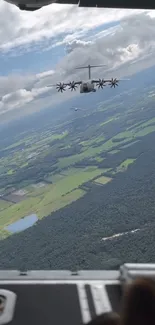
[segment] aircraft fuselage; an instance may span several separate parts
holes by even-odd
[[[93,83],[89,80],[90,81],[85,81],[81,83],[80,88],[80,93],[85,93],[96,92],[96,90]]]

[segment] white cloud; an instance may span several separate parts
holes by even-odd
[[[88,45],[90,46],[83,46],[83,44],[79,45],[64,58],[59,64],[57,68],[60,68],[66,71],[66,79],[68,76],[68,74],[72,74],[72,77],[76,78],[77,71],[73,73],[75,66],[90,64],[103,63],[107,65],[106,72],[111,71],[123,65],[124,70],[126,66],[126,70],[125,73],[130,73],[130,71],[127,71],[127,64],[131,63],[134,59],[135,62],[146,58],[148,54],[154,58],[155,50],[155,31],[154,27],[155,19],[150,18],[150,16],[143,13],[136,16],[131,16],[127,18],[122,20],[121,24],[115,28],[115,32],[107,35],[103,34],[102,38],[99,32],[99,39],[96,34],[95,37],[96,41]],[[79,71],[78,77],[84,78],[85,71]],[[103,74],[103,71],[99,70],[102,71],[97,73]],[[154,61],[155,64],[155,58]]]
[[[71,41],[67,43],[66,48],[66,53],[70,53],[71,52],[76,48],[81,47],[79,48],[84,47],[89,47],[92,43],[92,41],[86,41],[74,39],[74,40]]]
[[[49,88],[45,87],[43,88],[32,88],[31,91],[29,91],[25,89],[20,89],[11,93],[2,96],[0,104],[0,114],[2,114],[11,110],[20,108],[25,105],[31,102],[36,98],[48,92],[49,92]]]
[[[78,32],[80,33],[101,25],[107,23],[119,20],[125,17],[135,14],[141,10],[126,10],[112,9],[82,8],[72,5],[64,5],[52,4],[34,12],[28,12],[20,11],[17,7],[3,1],[0,1],[0,8],[1,17],[0,24],[0,50],[7,51],[16,46],[27,46],[35,42],[43,41],[52,37],[56,37],[63,33],[72,34],[77,38]]]
[[[25,88],[28,86],[33,85],[36,79],[36,76],[32,75],[27,75],[11,74],[8,76],[0,76],[0,96],[3,96],[8,93],[12,93],[12,92],[16,91],[21,88]]]
[[[45,71],[36,75],[36,76],[38,79],[43,78],[45,78],[53,75],[54,74],[54,70],[47,70],[49,71]]]
[[[19,105],[23,105],[23,104],[28,102],[32,100],[33,98],[32,93],[29,91],[24,90],[26,89],[20,89],[12,93],[8,94],[4,96],[3,96],[2,100],[3,104],[9,105],[8,106],[8,108],[12,108],[19,107]]]

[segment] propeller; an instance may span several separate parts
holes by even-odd
[[[102,88],[105,86],[105,82],[103,78],[102,81],[100,78],[99,81],[95,84],[98,86],[98,90],[100,88],[104,89]]]
[[[115,78],[112,78],[109,84],[111,87],[111,88],[114,87],[114,89],[117,85],[118,87],[118,84],[119,80]]]
[[[76,91],[77,86],[74,81],[72,82],[70,82],[69,84],[69,88],[72,92],[73,90]]]
[[[65,84],[60,82],[59,84],[56,84],[56,89],[59,91],[57,92],[61,92],[66,91],[65,86],[66,88]]]

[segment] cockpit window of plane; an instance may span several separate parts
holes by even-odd
[[[155,132],[155,12],[148,9],[120,9],[77,6],[79,2],[60,1],[54,4],[50,1],[12,0],[0,2],[1,23],[0,44],[0,223],[0,268],[4,270],[59,270],[118,269],[123,262],[152,262],[154,258],[154,239],[155,235],[154,218],[155,205],[154,194],[155,171],[154,164],[155,150],[154,146]]]

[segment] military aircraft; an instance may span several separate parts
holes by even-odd
[[[99,88],[103,89],[106,84],[110,85],[111,88],[118,86],[119,81],[130,80],[128,79],[120,79],[118,80],[117,78],[105,79],[91,79],[91,68],[101,67],[106,65],[87,65],[89,66],[85,66],[74,68],[77,69],[83,69],[87,68],[88,70],[89,75],[88,76],[88,80],[84,81],[74,81],[67,83],[58,83],[55,85],[49,85],[46,87],[50,87],[55,86],[58,92],[61,92],[66,91],[66,87],[72,91],[76,91],[77,87],[80,86],[80,93],[85,93],[96,92],[95,84],[97,87],[98,85],[98,90]]]
[[[82,109],[78,107],[71,107],[71,110],[78,111]]]
[[[146,0],[142,1],[136,0],[124,0],[126,1],[118,0],[68,0],[3,0],[5,1],[15,5],[21,10],[32,11],[37,10],[43,7],[44,6],[54,3],[65,4],[71,4],[76,5],[80,7],[91,7],[110,8],[120,8],[141,9],[154,9],[155,5],[153,1],[151,0]]]

